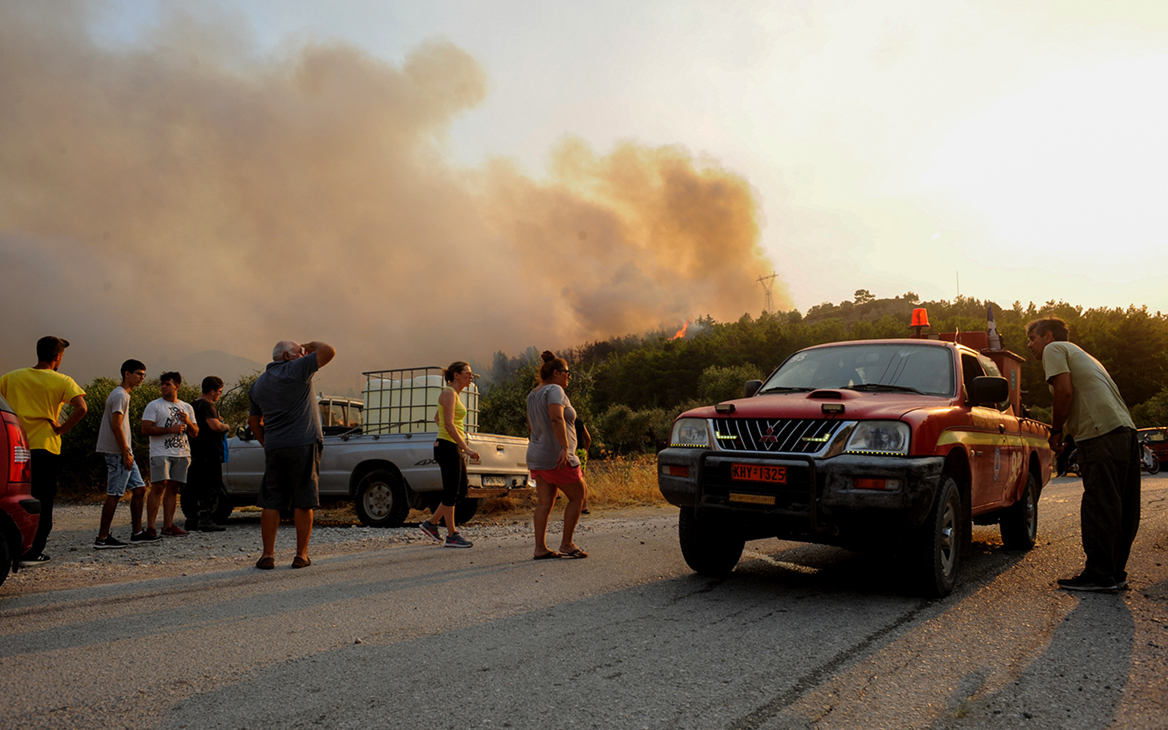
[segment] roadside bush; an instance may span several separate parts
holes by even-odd
[[[760,380],[764,377],[761,369],[750,363],[726,367],[710,366],[704,370],[698,380],[698,399],[707,405],[743,397],[745,382],[749,380]]]
[[[661,408],[644,409],[635,411],[621,403],[612,406],[597,418],[593,435],[594,443],[599,442],[602,449],[614,454],[655,453],[657,449],[668,441],[674,418],[676,414],[672,411]]]

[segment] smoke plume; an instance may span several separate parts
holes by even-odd
[[[328,340],[340,353],[329,370],[350,378],[362,370],[444,363],[536,346],[553,348],[678,323],[697,313],[727,319],[761,309],[753,278],[774,267],[759,250],[758,205],[747,181],[678,147],[648,148],[627,142],[604,155],[569,137],[554,153],[546,180],[533,180],[503,158],[471,171],[451,164],[444,145],[450,123],[486,98],[486,74],[470,55],[445,41],[416,47],[399,68],[344,44],[308,44],[262,58],[228,19],[216,24],[175,13],[139,47],[113,51],[90,38],[86,3],[3,3],[0,14],[0,294],[4,301],[2,371],[31,363],[35,338],[52,333],[72,340],[63,370],[82,380],[115,372],[125,357],[144,359],[153,373],[170,361],[204,350],[221,350],[265,363],[277,339]]]

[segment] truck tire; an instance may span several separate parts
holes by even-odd
[[[1000,530],[1004,546],[1008,549],[1025,551],[1033,548],[1036,542],[1038,518],[1038,492],[1037,481],[1033,473],[1029,473],[1024,493],[1019,501],[1003,511],[1000,521]]]
[[[455,521],[458,525],[462,525],[473,519],[478,509],[481,500],[477,498],[465,498],[456,503],[454,517]]]
[[[401,526],[410,509],[404,484],[397,473],[388,469],[376,469],[367,473],[358,484],[355,497],[355,511],[362,524],[372,527],[397,527]]]
[[[913,575],[918,586],[925,594],[934,597],[942,597],[949,594],[955,585],[960,565],[961,542],[965,528],[962,522],[961,498],[956,483],[949,476],[942,476],[935,502],[925,522],[915,532],[909,549]]]
[[[692,507],[681,507],[679,515],[679,543],[686,563],[698,574],[715,577],[723,577],[731,572],[740,560],[745,544],[745,539],[742,529],[734,520],[715,514],[704,514],[699,517]]]
[[[13,561],[7,535],[0,529],[0,586],[4,583],[10,572]]]

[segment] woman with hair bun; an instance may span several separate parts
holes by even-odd
[[[447,535],[444,546],[451,548],[469,548],[473,545],[457,531],[455,520],[455,504],[467,494],[468,486],[467,471],[464,457],[479,458],[478,452],[472,450],[466,440],[465,421],[467,410],[459,397],[462,390],[469,386],[475,377],[468,362],[456,361],[442,372],[447,385],[439,396],[436,418],[438,425],[438,437],[434,446],[434,457],[440,468],[443,485],[440,506],[434,511],[429,519],[421,522],[419,528],[434,541],[442,542],[438,527],[443,517],[446,521]]]
[[[573,543],[573,534],[580,516],[586,489],[579,459],[576,455],[577,442],[575,424],[576,414],[565,392],[571,373],[567,362],[548,351],[543,351],[539,385],[527,397],[528,426],[531,434],[527,454],[527,464],[536,483],[538,503],[534,515],[535,547],[534,560],[559,558],[580,559],[589,556]],[[558,551],[549,550],[545,535],[550,514],[560,490],[569,498],[564,515],[563,535]]]

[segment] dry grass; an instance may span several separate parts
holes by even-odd
[[[593,510],[664,505],[665,501],[657,487],[656,468],[656,457],[651,454],[632,457],[616,457],[604,460],[590,460],[584,471],[589,497],[589,508]],[[484,500],[479,510],[479,514],[503,517],[513,513],[526,513],[532,510],[536,501],[533,493]],[[566,500],[561,498],[557,502],[557,510],[562,510]]]

